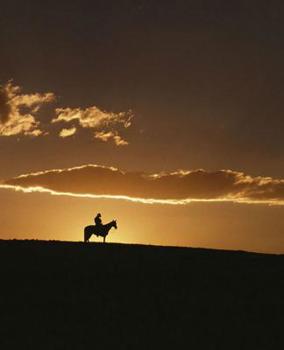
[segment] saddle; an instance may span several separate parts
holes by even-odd
[[[103,232],[104,225],[102,224],[96,224],[94,229],[94,233],[97,237],[101,235]]]

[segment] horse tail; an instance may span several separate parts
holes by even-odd
[[[84,242],[87,242],[88,238],[87,237],[87,229],[85,226],[84,231]]]

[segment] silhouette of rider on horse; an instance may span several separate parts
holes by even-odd
[[[104,225],[102,222],[100,213],[98,213],[94,219],[95,223],[95,225],[89,225],[84,228],[84,242],[88,242],[91,236],[94,234],[94,235],[103,237],[103,242],[105,242],[106,237],[113,226],[116,230],[117,228],[117,222],[116,220],[112,220],[112,221]]]
[[[101,215],[99,212],[94,219],[95,223],[98,228],[102,228],[103,224],[102,223]]]

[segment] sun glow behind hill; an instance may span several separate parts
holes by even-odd
[[[228,249],[240,249],[263,252],[283,252],[284,240],[282,233],[284,229],[281,206],[253,205],[220,202],[216,203],[193,203],[180,206],[154,204],[148,205],[141,203],[109,199],[97,199],[63,196],[50,196],[50,194],[37,192],[24,194],[20,192],[1,190],[0,210],[5,216],[6,220],[1,222],[1,238],[9,239],[14,238],[30,238],[34,239],[83,241],[83,226],[93,224],[93,219],[97,212],[101,212],[104,224],[117,218],[118,230],[112,229],[106,241],[112,242],[133,243],[180,246],[202,247]],[[93,237],[92,241],[101,241],[101,238]],[[261,234],[262,230],[267,230],[269,235]],[[241,214],[244,219],[242,221],[238,220]],[[268,217],[263,214],[269,212]],[[275,226],[275,222],[282,223]]]

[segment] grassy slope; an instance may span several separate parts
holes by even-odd
[[[197,249],[111,244],[29,241],[0,241],[0,266],[1,290],[0,294],[1,318],[0,348],[31,349],[103,349],[113,347],[125,349],[179,348],[182,343],[194,349],[274,349],[282,340],[284,301],[284,256],[268,255],[240,252]]]

